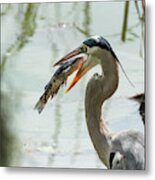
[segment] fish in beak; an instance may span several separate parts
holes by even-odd
[[[92,56],[88,53],[88,49],[89,47],[87,45],[83,44],[78,48],[69,53],[61,59],[56,63],[55,62],[54,66],[61,65],[63,65],[66,61],[70,61],[69,59],[74,57],[80,55],[80,54],[87,55],[87,56],[86,60],[82,63],[81,64],[78,69],[78,71],[73,79],[70,84],[66,91],[66,93],[83,77],[91,68],[98,64],[98,62],[97,61],[93,61]]]
[[[78,48],[69,53],[61,59],[56,63],[55,62],[54,66],[59,65],[61,65],[67,61],[69,61],[69,59],[80,54],[86,54],[87,56],[86,60],[82,63],[81,62],[81,66],[79,66],[78,71],[73,79],[70,84],[66,91],[66,93],[83,77],[89,70],[97,64],[97,62],[92,60],[92,56],[88,54],[88,49],[89,47],[87,45],[83,44]]]
[[[75,58],[70,60],[63,63],[56,71],[53,75],[49,82],[48,83],[45,87],[44,93],[42,95],[39,99],[34,108],[35,109],[39,112],[37,113],[41,113],[45,106],[49,98],[51,97],[51,99],[57,94],[61,86],[66,83],[67,80],[70,75],[81,67],[85,60],[83,57],[77,57]]]
[[[85,61],[84,62],[80,68],[79,69],[75,76],[71,82],[69,86],[66,91],[66,93],[81,79],[86,73],[96,65],[97,65],[96,61],[94,61],[92,60],[92,56],[88,56],[87,60]]]
[[[54,64],[54,66],[61,65],[66,61],[70,60],[69,59],[82,53],[84,53],[83,50],[82,46],[72,51],[62,58],[57,62]]]

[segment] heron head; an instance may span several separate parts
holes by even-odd
[[[115,56],[114,52],[113,52],[111,47],[107,40],[100,36],[92,36],[84,41],[79,47],[69,53],[57,62],[54,66],[58,65],[62,65],[65,61],[69,61],[70,58],[80,55],[85,55],[86,57],[86,59],[83,59],[83,62],[79,68],[78,72],[77,73],[73,79],[71,83],[67,89],[66,92],[68,92],[81,78],[82,77],[91,69],[100,62],[99,53],[100,52],[103,50],[105,50],[109,51],[113,54],[114,58]]]

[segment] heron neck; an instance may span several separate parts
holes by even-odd
[[[102,162],[108,167],[109,167],[109,158],[108,160],[109,154],[109,150],[110,146],[109,145],[110,131],[106,125],[105,120],[101,119],[102,113],[102,106],[105,100],[112,96],[115,91],[116,91],[118,84],[118,73],[116,60],[114,58],[110,58],[106,60],[101,60],[101,67],[104,74],[104,76],[102,75],[103,76],[97,78],[93,77],[89,82],[87,86],[85,101],[86,118],[89,134],[93,143],[94,146]]]

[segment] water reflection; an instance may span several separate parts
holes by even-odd
[[[53,143],[52,144],[54,153],[50,154],[49,157],[48,163],[51,167],[54,162],[55,156],[59,153],[58,150],[59,143],[60,137],[59,139],[61,127],[62,123],[61,118],[62,120],[61,115],[61,104],[60,100],[61,94],[57,97],[56,105],[55,103],[55,109],[54,113],[55,113],[54,119],[51,120],[54,121],[55,121],[55,126],[52,138]]]
[[[54,12],[55,22],[61,22],[61,16],[62,18],[61,12],[62,14],[61,5],[62,4],[56,3],[52,5],[54,5]]]
[[[86,84],[93,73],[98,72],[97,68],[90,72],[66,97],[62,89],[53,102],[48,104],[44,112],[40,115],[36,114],[33,110],[34,105],[41,94],[43,89],[55,70],[52,65],[61,57],[71,50],[78,46],[85,38],[91,35],[99,34],[107,38],[114,48],[120,59],[127,73],[131,78],[136,86],[136,91],[141,93],[144,89],[144,71],[143,56],[139,57],[139,44],[141,44],[141,54],[144,54],[143,40],[144,32],[144,27],[138,18],[134,4],[134,2],[130,4],[133,14],[129,10],[130,21],[128,22],[127,37],[127,41],[123,44],[121,41],[121,32],[124,2],[119,2],[92,2],[54,3],[28,4],[16,4],[2,5],[1,17],[2,23],[2,49],[1,74],[5,66],[5,71],[2,81],[2,88],[8,97],[9,95],[7,83],[12,82],[13,88],[9,88],[11,92],[16,91],[18,96],[21,94],[22,101],[18,100],[19,108],[15,106],[13,110],[14,116],[11,117],[10,128],[13,122],[16,127],[16,136],[20,137],[21,144],[27,144],[26,140],[30,138],[33,145],[29,145],[29,151],[25,150],[21,159],[17,158],[17,162],[13,165],[42,166],[43,165],[52,167],[56,165],[60,168],[62,163],[69,167],[95,167],[104,168],[97,156],[90,141],[85,121],[84,104],[84,96]],[[135,94],[135,91],[128,86],[128,84],[120,72],[120,85],[115,97],[108,102],[105,106],[105,115],[111,129],[117,131],[131,127],[136,127],[143,131],[143,126],[139,125],[135,119],[136,115],[134,106],[136,105],[124,100],[128,97]],[[36,140],[38,144],[45,144],[48,148],[40,148],[37,155],[34,143]],[[128,125],[124,119],[128,113],[129,118],[134,117]],[[42,152],[42,158],[39,157]],[[68,127],[70,131],[68,134]]]
[[[81,146],[81,136],[82,126],[84,119],[84,117],[82,113],[80,112],[83,112],[83,104],[80,100],[78,103],[77,111],[75,115],[75,129],[74,127],[75,131],[74,138],[74,143],[72,151],[73,152],[71,160],[71,164],[75,165],[74,164],[77,158],[77,156],[78,156],[83,152],[80,152]],[[80,90],[81,95],[84,91],[84,86],[85,82],[84,80],[81,84],[80,89]]]
[[[0,98],[1,96],[0,111],[0,136],[1,134],[0,141],[0,166],[12,166],[15,162],[15,165],[18,161],[20,157],[20,151],[18,139],[12,129],[12,127],[14,127],[12,122],[14,118],[13,107],[13,106],[17,106],[18,101],[19,103],[19,98],[14,94],[11,91],[11,98],[6,94],[8,93],[2,93],[1,91]],[[10,124],[12,124],[11,128],[10,125]],[[15,100],[16,102],[16,103],[14,102]]]
[[[7,4],[4,6],[5,5],[1,6],[1,10],[0,15],[1,16],[7,15],[8,11],[12,8],[12,5],[11,4]]]
[[[14,55],[22,49],[28,41],[28,38],[32,36],[33,36],[34,33],[36,28],[36,18],[39,5],[40,4],[27,4],[27,5],[23,20],[21,23],[21,32],[19,36],[17,36],[17,40],[9,47],[8,48],[6,52],[2,57],[1,61],[0,70],[2,71],[5,65],[7,60],[9,57]],[[20,5],[19,5],[19,7],[23,7]],[[22,8],[18,8],[20,9]],[[22,9],[23,11],[23,8]]]
[[[83,10],[84,16],[83,26],[86,33],[85,35],[88,36],[90,35],[90,31],[91,17],[91,7],[90,2],[85,2]]]

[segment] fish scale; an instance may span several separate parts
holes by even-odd
[[[82,57],[78,57],[73,59],[72,59],[60,65],[60,66],[56,71],[49,82],[48,83],[45,87],[45,91],[36,104],[34,108],[34,109],[38,110],[39,115],[40,114],[44,108],[50,96],[51,96],[51,99],[57,94],[60,88],[67,80],[70,75],[79,68],[84,61],[84,58]]]

